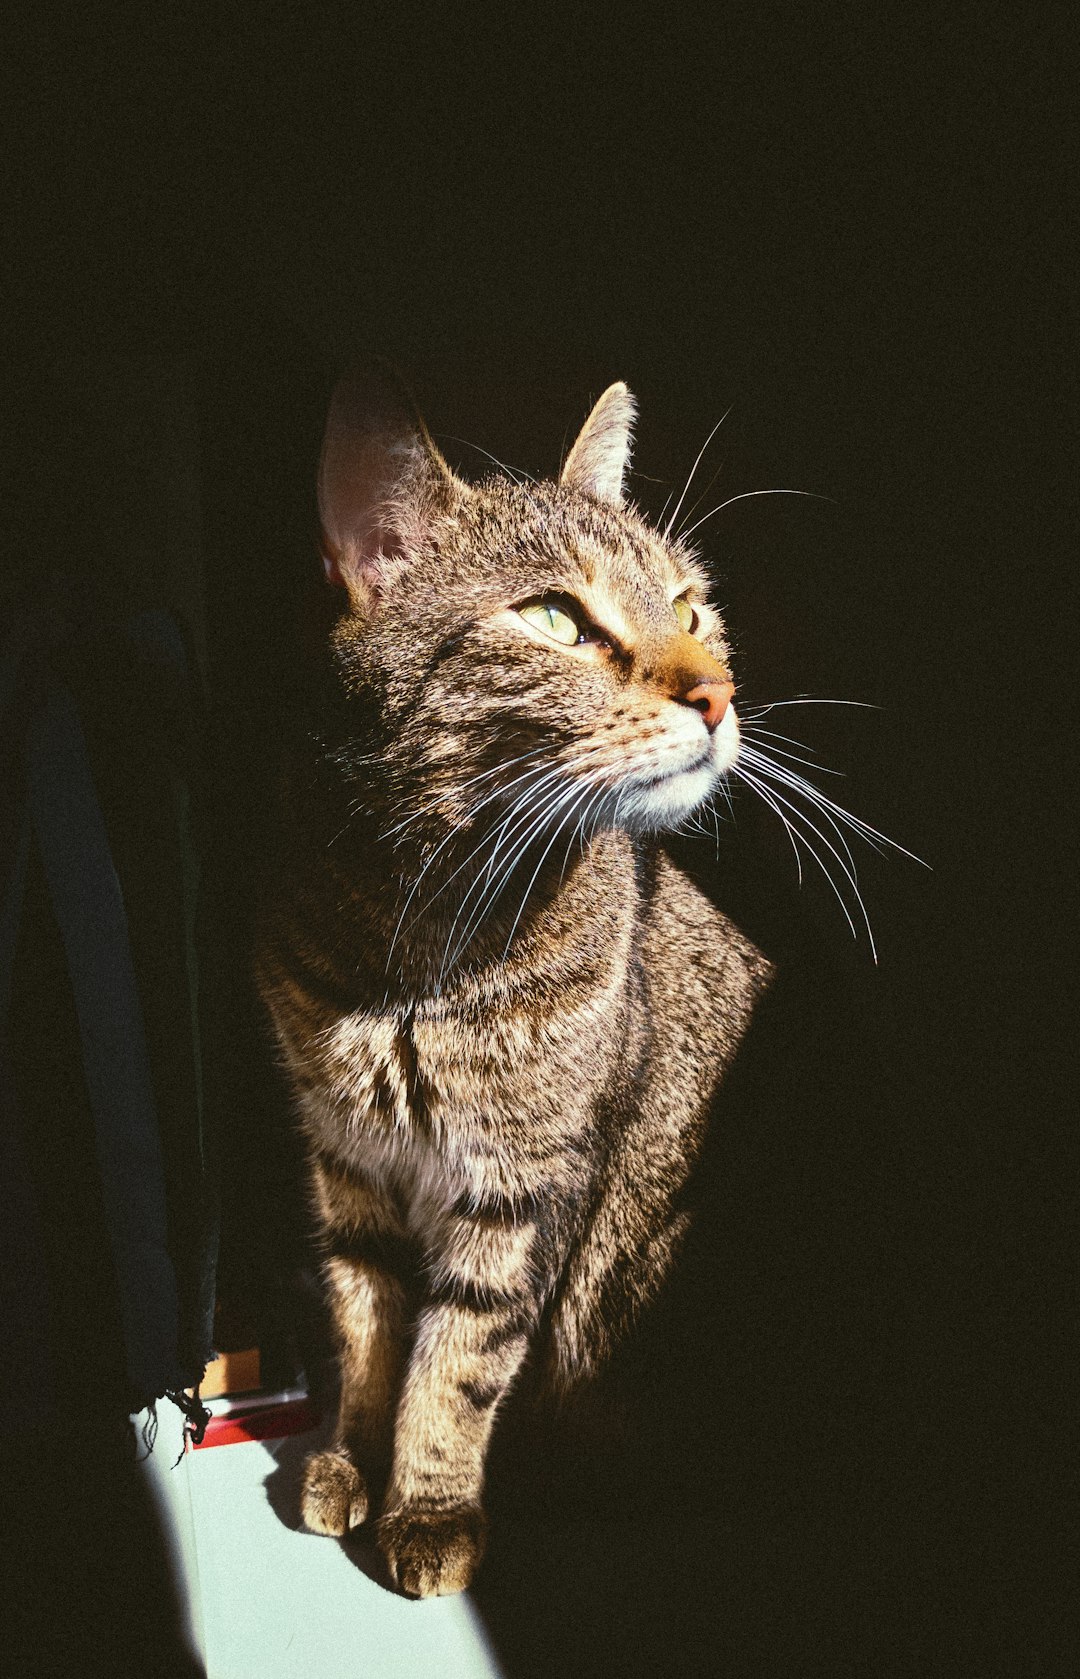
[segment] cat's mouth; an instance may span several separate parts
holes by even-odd
[[[737,755],[737,734],[729,741],[722,741],[713,736],[687,761],[664,765],[650,765],[647,770],[630,776],[618,801],[621,817],[625,825],[638,831],[661,830],[675,827],[691,816],[711,796],[724,773],[732,766]]]
[[[652,789],[665,787],[685,776],[693,776],[704,772],[711,775],[714,771],[713,756],[711,750],[705,749],[697,760],[691,764],[670,769],[641,778],[635,777],[633,785],[635,791],[646,792]]]

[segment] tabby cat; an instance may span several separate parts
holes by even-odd
[[[318,721],[286,776],[280,855],[263,910],[256,967],[309,1150],[312,1188],[340,1354],[340,1412],[332,1445],[307,1460],[302,1511],[309,1529],[340,1536],[377,1514],[376,1536],[396,1587],[416,1597],[467,1587],[483,1552],[482,1483],[494,1415],[527,1359],[554,1393],[592,1378],[666,1275],[684,1230],[679,1198],[700,1147],[706,1113],[770,974],[768,962],[671,862],[658,841],[712,795],[740,752],[727,641],[692,553],[649,527],[622,498],[635,404],[624,384],[611,385],[591,412],[555,483],[496,476],[471,486],[450,471],[403,391],[378,367],[345,378],[332,397],[318,480],[325,571],[341,592]]]

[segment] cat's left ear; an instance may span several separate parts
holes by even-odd
[[[349,371],[337,384],[331,400],[319,466],[318,493],[324,568],[329,582],[345,588],[360,604],[377,597],[390,578],[423,543],[425,530],[436,509],[469,492],[444,461],[397,372],[384,360],[373,358]]]
[[[620,381],[609,386],[594,406],[566,459],[559,482],[616,505],[622,503],[624,481],[630,458],[633,425],[636,415],[636,401],[626,385]]]

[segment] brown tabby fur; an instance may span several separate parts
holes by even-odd
[[[327,574],[344,588],[317,727],[293,761],[284,798],[281,851],[262,917],[257,973],[309,1144],[313,1195],[340,1349],[341,1410],[333,1446],[308,1460],[302,1510],[309,1528],[339,1536],[376,1513],[371,1499],[386,1486],[376,1531],[394,1582],[412,1596],[450,1593],[466,1587],[483,1551],[482,1480],[494,1415],[527,1357],[563,1392],[594,1374],[664,1278],[684,1229],[677,1202],[699,1150],[706,1113],[768,977],[768,964],[668,858],[650,835],[677,822],[717,781],[714,772],[675,809],[663,787],[668,764],[713,740],[686,697],[698,683],[727,680],[728,648],[690,553],[650,529],[620,498],[633,408],[624,386],[612,387],[595,409],[557,482],[464,484],[451,474],[405,400],[378,369],[338,387],[324,447],[320,492]],[[570,649],[522,628],[515,607],[554,593],[575,603],[592,639]],[[700,617],[692,635],[679,626],[670,603],[687,589]],[[518,793],[534,814],[561,797],[548,825],[513,812]],[[636,776],[645,804],[623,797]]]

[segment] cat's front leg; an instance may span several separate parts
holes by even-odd
[[[370,1512],[371,1490],[389,1471],[393,1417],[400,1383],[408,1308],[408,1271],[412,1260],[392,1201],[371,1182],[322,1157],[313,1161],[313,1185],[321,1218],[328,1296],[337,1335],[340,1384],[339,1414],[331,1447],[312,1454],[306,1461],[302,1497],[303,1520],[312,1531],[340,1537],[366,1520]]]
[[[468,1586],[482,1555],[486,1524],[481,1505],[485,1461],[496,1411],[522,1365],[541,1305],[534,1258],[535,1226],[498,1215],[455,1218],[436,1273],[436,1285],[422,1311],[397,1416],[392,1476],[377,1535],[395,1585],[410,1597],[454,1594]]]

